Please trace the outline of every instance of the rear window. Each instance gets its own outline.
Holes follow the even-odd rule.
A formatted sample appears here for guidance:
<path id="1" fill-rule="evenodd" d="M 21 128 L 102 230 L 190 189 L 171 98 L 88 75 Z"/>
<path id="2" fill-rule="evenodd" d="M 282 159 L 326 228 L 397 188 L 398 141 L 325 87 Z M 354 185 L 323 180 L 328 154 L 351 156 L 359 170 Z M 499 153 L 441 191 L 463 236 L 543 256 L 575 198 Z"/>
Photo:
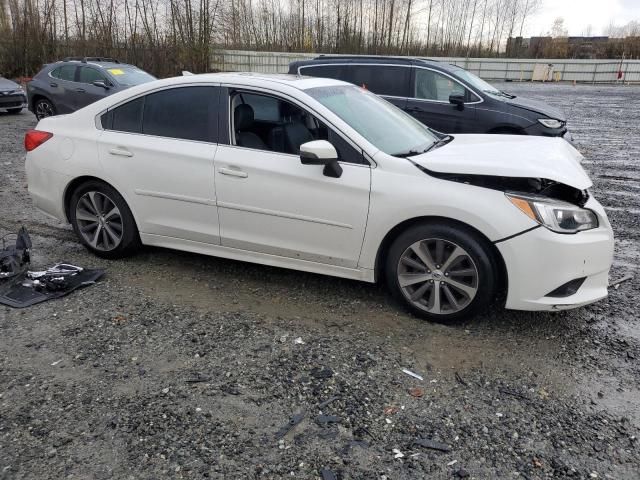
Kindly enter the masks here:
<path id="1" fill-rule="evenodd" d="M 214 142 L 217 132 L 217 109 L 218 97 L 216 87 L 188 87 L 169 89 L 147 95 L 145 99 L 143 122 L 143 133 L 147 134 L 181 139 Z"/>
<path id="2" fill-rule="evenodd" d="M 383 95 L 401 97 L 409 97 L 409 88 L 411 68 L 399 66 L 373 65 L 348 65 L 346 75 L 344 80 L 371 91 L 379 95 Z"/>
<path id="3" fill-rule="evenodd" d="M 119 85 L 126 86 L 132 86 L 145 83 L 156 80 L 156 78 L 143 70 L 129 66 L 118 66 L 111 68 L 107 68 L 106 70 L 115 80 Z"/>
<path id="4" fill-rule="evenodd" d="M 65 65 L 55 69 L 51 72 L 51 76 L 58 79 L 63 80 L 70 81 L 74 81 L 75 77 L 76 65 Z"/>

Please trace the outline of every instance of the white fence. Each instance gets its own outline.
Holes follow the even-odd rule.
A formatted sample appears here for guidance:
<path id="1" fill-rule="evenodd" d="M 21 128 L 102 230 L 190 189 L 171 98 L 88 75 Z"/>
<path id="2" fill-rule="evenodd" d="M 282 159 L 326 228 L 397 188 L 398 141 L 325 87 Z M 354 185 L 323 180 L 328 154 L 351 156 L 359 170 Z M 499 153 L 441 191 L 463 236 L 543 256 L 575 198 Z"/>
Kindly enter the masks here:
<path id="1" fill-rule="evenodd" d="M 622 81 L 626 83 L 640 83 L 640 60 L 586 60 L 564 59 L 512 59 L 439 57 L 433 59 L 458 65 L 488 80 L 530 81 L 534 79 L 534 70 L 537 65 L 544 65 L 545 80 L 554 81 L 600 83 L 618 83 L 618 71 L 622 72 Z M 212 55 L 211 69 L 221 71 L 251 71 L 265 73 L 287 73 L 289 62 L 313 58 L 319 54 L 301 53 L 265 52 L 230 50 L 218 50 Z M 535 72 L 540 73 L 540 66 Z"/>

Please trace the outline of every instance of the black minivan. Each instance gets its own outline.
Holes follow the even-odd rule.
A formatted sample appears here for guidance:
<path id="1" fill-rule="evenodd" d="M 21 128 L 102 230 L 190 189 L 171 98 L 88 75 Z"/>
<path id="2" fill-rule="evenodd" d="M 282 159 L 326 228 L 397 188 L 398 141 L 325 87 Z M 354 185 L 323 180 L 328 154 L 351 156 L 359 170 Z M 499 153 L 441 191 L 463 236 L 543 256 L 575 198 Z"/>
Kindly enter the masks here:
<path id="1" fill-rule="evenodd" d="M 544 103 L 512 95 L 499 90 L 472 73 L 454 65 L 427 59 L 404 57 L 359 56 L 319 56 L 312 60 L 291 62 L 288 73 L 343 80 L 363 87 L 383 97 L 433 129 L 445 133 L 491 133 L 551 136 L 564 136 L 567 132 L 565 115 L 560 111 Z"/>

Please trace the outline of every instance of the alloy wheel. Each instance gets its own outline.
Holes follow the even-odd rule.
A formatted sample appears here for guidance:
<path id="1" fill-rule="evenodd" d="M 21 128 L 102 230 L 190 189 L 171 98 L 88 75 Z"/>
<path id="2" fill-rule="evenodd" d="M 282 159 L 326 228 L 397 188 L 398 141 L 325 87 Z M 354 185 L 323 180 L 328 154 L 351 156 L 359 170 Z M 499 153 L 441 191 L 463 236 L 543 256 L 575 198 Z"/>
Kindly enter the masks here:
<path id="1" fill-rule="evenodd" d="M 76 206 L 75 215 L 77 226 L 80 233 L 84 239 L 92 248 L 102 251 L 111 251 L 118 247 L 122 241 L 123 235 L 123 221 L 121 213 L 114 201 L 102 192 L 94 191 L 90 191 L 81 196 Z"/>
<path id="2" fill-rule="evenodd" d="M 38 120 L 55 115 L 53 107 L 51 103 L 45 100 L 36 103 L 36 111 L 35 113 Z"/>
<path id="3" fill-rule="evenodd" d="M 441 239 L 425 239 L 414 243 L 407 248 L 401 256 L 397 268 L 397 278 L 400 289 L 408 301 L 416 307 L 429 313 L 442 315 L 456 313 L 467 307 L 474 299 L 478 290 L 479 273 L 475 263 L 466 250 L 453 242 Z"/>

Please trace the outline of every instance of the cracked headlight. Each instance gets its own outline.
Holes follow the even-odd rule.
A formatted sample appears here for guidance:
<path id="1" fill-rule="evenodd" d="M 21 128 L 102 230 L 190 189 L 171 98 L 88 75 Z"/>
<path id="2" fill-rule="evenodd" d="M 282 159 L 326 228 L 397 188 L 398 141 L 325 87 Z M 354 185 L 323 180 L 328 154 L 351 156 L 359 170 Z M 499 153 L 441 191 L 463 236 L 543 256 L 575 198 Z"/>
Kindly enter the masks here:
<path id="1" fill-rule="evenodd" d="M 538 119 L 539 123 L 548 128 L 554 129 L 561 128 L 564 124 L 565 123 L 561 121 L 556 119 L 546 118 Z"/>
<path id="2" fill-rule="evenodd" d="M 510 202 L 531 219 L 544 226 L 548 229 L 555 232 L 568 234 L 593 229 L 598 227 L 598 220 L 596 214 L 592 211 L 564 201 L 533 195 L 510 193 L 504 193 Z"/>

